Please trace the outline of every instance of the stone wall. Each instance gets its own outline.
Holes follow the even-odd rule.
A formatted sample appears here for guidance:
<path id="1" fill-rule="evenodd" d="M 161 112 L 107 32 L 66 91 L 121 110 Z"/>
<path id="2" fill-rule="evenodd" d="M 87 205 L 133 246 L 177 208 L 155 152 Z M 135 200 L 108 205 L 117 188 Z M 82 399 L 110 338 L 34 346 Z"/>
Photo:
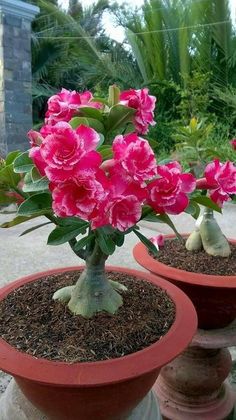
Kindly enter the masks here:
<path id="1" fill-rule="evenodd" d="M 0 155 L 5 155 L 12 150 L 23 150 L 28 147 L 28 141 L 26 135 L 27 131 L 32 127 L 32 106 L 31 83 L 31 21 L 38 12 L 38 8 L 27 3 L 17 0 L 0 0 Z"/>

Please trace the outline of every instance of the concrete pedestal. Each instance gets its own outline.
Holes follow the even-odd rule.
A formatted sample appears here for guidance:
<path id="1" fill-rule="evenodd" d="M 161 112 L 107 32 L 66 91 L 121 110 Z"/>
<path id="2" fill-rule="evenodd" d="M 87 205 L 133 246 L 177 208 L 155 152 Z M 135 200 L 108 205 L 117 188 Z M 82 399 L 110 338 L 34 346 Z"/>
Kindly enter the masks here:
<path id="1" fill-rule="evenodd" d="M 230 353 L 227 347 L 236 345 L 236 324 L 235 322 L 229 326 L 218 330 L 199 330 L 187 350 L 169 364 L 162 369 L 154 388 L 159 398 L 161 411 L 164 418 L 170 420 L 222 420 L 227 418 L 232 411 L 236 400 L 236 394 L 233 390 L 227 379 L 232 367 L 232 362 Z"/>
<path id="2" fill-rule="evenodd" d="M 0 420 L 49 420 L 28 401 L 22 393 L 17 385 L 14 380 L 12 380 L 0 400 Z M 160 420 L 162 419 L 156 397 L 154 392 L 150 391 L 147 395 L 141 402 L 132 412 L 125 420 Z"/>

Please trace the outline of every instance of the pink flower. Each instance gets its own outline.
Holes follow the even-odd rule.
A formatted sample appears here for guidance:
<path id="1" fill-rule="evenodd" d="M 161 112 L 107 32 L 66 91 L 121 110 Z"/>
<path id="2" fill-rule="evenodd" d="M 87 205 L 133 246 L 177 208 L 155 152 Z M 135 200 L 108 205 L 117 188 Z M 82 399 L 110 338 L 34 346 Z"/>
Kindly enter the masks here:
<path id="1" fill-rule="evenodd" d="M 230 200 L 230 194 L 236 194 L 236 167 L 232 162 L 228 161 L 226 163 L 222 163 L 218 160 L 214 160 L 214 161 L 206 166 L 204 174 L 206 179 L 207 185 L 210 190 L 209 194 L 211 199 L 218 205 L 221 207 L 225 201 Z"/>
<path id="2" fill-rule="evenodd" d="M 147 180 L 151 178 L 157 174 L 157 166 L 155 157 L 154 153 L 147 140 L 138 137 L 136 133 L 132 133 L 124 136 L 119 135 L 114 139 L 112 149 L 113 149 L 115 165 L 119 164 L 118 168 L 116 168 L 116 171 L 120 172 L 120 169 L 126 172 L 126 176 L 128 175 L 135 181 L 141 182 Z"/>
<path id="3" fill-rule="evenodd" d="M 92 214 L 97 205 L 100 201 L 104 199 L 106 193 L 102 184 L 97 180 L 95 176 L 88 175 L 87 173 L 81 173 L 79 177 L 69 182 L 60 183 L 55 188 L 55 185 L 51 185 L 53 202 L 52 206 L 55 214 L 61 217 L 73 216 L 77 216 L 85 220 L 90 220 Z"/>
<path id="4" fill-rule="evenodd" d="M 150 240 L 155 246 L 157 249 L 158 251 L 159 249 L 159 247 L 163 247 L 164 245 L 164 236 L 161 234 L 158 235 L 154 237 L 151 237 Z"/>
<path id="5" fill-rule="evenodd" d="M 46 164 L 45 171 L 48 178 L 51 182 L 62 182 L 73 178 L 79 171 L 87 169 L 89 171 L 97 169 L 101 163 L 101 155 L 94 150 L 99 142 L 99 135 L 91 128 L 81 125 L 74 131 L 68 123 L 60 122 L 53 126 L 52 129 L 51 134 L 47 135 L 44 139 L 40 149 L 41 156 Z"/>
<path id="6" fill-rule="evenodd" d="M 40 130 L 40 135 L 44 138 L 48 135 L 52 133 L 53 131 L 53 126 L 49 124 L 46 124 L 42 126 Z"/>
<path id="7" fill-rule="evenodd" d="M 30 130 L 27 134 L 30 141 L 31 148 L 32 147 L 40 146 L 40 144 L 41 144 L 43 140 L 43 136 L 39 132 L 32 130 Z"/>
<path id="8" fill-rule="evenodd" d="M 47 165 L 41 154 L 41 150 L 39 146 L 34 146 L 36 147 L 32 147 L 29 151 L 29 156 L 33 161 L 34 164 L 38 170 L 41 176 L 45 176 L 46 175 L 45 170 L 47 166 Z"/>
<path id="9" fill-rule="evenodd" d="M 236 150 L 236 138 L 235 138 L 231 140 L 230 143 L 233 149 Z"/>
<path id="10" fill-rule="evenodd" d="M 148 203 L 156 212 L 161 213 L 179 214 L 185 210 L 189 203 L 188 197 L 186 193 L 191 193 L 195 189 L 196 183 L 195 178 L 190 174 L 182 174 L 181 171 L 182 170 L 180 164 L 177 162 L 172 162 L 165 165 L 158 166 L 157 171 L 160 178 L 150 182 L 147 187 L 149 196 Z"/>
<path id="11" fill-rule="evenodd" d="M 101 108 L 102 104 L 98 102 L 93 102 L 93 97 L 91 92 L 87 91 L 81 94 L 75 91 L 70 91 L 63 88 L 60 93 L 56 94 L 49 98 L 48 103 L 48 109 L 46 113 L 46 123 L 53 125 L 60 121 L 68 122 L 72 117 L 76 115 L 79 108 L 83 106 L 88 106 L 97 108 Z"/>
<path id="12" fill-rule="evenodd" d="M 135 128 L 139 134 L 146 134 L 148 131 L 148 125 L 155 125 L 154 117 L 154 113 L 156 98 L 148 94 L 148 88 L 143 88 L 145 89 L 137 90 L 132 89 L 122 92 L 120 95 L 120 103 L 126 106 L 133 108 L 137 110 L 134 117 L 134 122 Z"/>
<path id="13" fill-rule="evenodd" d="M 139 221 L 142 212 L 141 207 L 140 201 L 133 195 L 126 196 L 120 196 L 116 198 L 111 202 L 108 203 L 105 210 L 108 214 L 108 220 L 110 225 L 117 229 L 121 231 L 125 231 L 134 225 Z"/>
<path id="14" fill-rule="evenodd" d="M 145 188 L 140 187 L 139 183 L 130 182 L 116 174 L 109 178 L 108 179 L 108 183 L 106 187 L 107 195 L 105 199 L 102 203 L 99 203 L 92 217 L 92 228 L 94 229 L 108 224 L 121 231 L 125 231 L 137 223 L 141 216 L 141 204 L 146 200 L 147 193 Z"/>

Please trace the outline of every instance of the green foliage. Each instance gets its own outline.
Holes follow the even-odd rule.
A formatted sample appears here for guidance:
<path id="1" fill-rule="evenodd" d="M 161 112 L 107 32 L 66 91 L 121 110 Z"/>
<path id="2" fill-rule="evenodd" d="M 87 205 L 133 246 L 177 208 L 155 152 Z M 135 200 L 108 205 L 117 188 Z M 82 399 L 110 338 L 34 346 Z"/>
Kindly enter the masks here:
<path id="1" fill-rule="evenodd" d="M 77 224 L 72 224 L 71 226 L 67 226 L 63 227 L 57 226 L 50 234 L 47 243 L 50 245 L 60 245 L 67 242 L 81 234 L 85 234 L 89 224 L 86 222 L 78 219 Z"/>
<path id="2" fill-rule="evenodd" d="M 110 113 L 109 111 L 108 117 L 106 121 L 106 128 L 107 132 L 108 132 L 119 129 L 119 128 L 132 121 L 132 118 L 135 112 L 135 110 L 131 108 L 127 108 L 126 106 L 122 105 L 118 104 L 120 105 L 114 105 L 114 106 L 110 108 Z"/>
<path id="3" fill-rule="evenodd" d="M 48 193 L 43 192 L 41 193 L 35 194 L 26 199 L 19 207 L 18 211 L 18 215 L 22 216 L 41 215 L 50 214 L 52 211 L 52 199 L 50 194 Z"/>
<path id="4" fill-rule="evenodd" d="M 115 251 L 116 245 L 114 241 L 113 240 L 112 235 L 106 233 L 106 230 L 102 227 L 97 229 L 96 230 L 96 238 L 100 248 L 102 252 L 106 255 L 112 255 Z"/>
<path id="5" fill-rule="evenodd" d="M 192 202 L 194 202 L 204 206 L 210 209 L 212 209 L 220 213 L 222 212 L 221 208 L 208 197 L 206 196 L 198 196 L 200 195 L 192 197 Z"/>

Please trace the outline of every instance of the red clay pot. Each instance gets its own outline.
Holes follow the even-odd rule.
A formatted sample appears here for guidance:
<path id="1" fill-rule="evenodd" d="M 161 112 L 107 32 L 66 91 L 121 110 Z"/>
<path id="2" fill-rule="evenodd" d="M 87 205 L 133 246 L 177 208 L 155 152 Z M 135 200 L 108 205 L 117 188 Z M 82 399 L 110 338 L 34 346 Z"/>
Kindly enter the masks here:
<path id="1" fill-rule="evenodd" d="M 192 301 L 196 309 L 198 317 L 198 328 L 207 329 L 223 328 L 233 321 L 236 317 L 236 276 L 209 275 L 190 272 L 168 266 L 159 262 L 150 256 L 146 248 L 142 243 L 138 243 L 134 248 L 133 253 L 134 257 L 139 264 L 144 267 L 152 273 L 162 277 L 173 283 L 184 291 Z M 175 235 L 166 235 L 165 238 L 175 238 Z M 229 241 L 236 244 L 234 239 Z"/>
<path id="2" fill-rule="evenodd" d="M 124 357 L 100 362 L 80 363 L 71 364 L 40 359 L 19 351 L 0 338 L 0 369 L 14 376 L 22 391 L 29 400 L 52 420 L 119 420 L 125 418 L 134 407 L 144 398 L 155 382 L 161 368 L 181 353 L 191 340 L 197 328 L 197 317 L 192 303 L 184 293 L 173 285 L 162 279 L 144 272 L 116 267 L 109 267 L 109 269 L 134 275 L 138 278 L 146 280 L 166 290 L 176 305 L 176 318 L 170 330 L 161 340 L 143 350 Z M 67 268 L 52 270 L 28 276 L 9 284 L 0 290 L 0 299 L 4 298 L 7 294 L 25 283 L 36 281 L 41 277 L 60 272 L 75 270 L 80 267 Z"/>

